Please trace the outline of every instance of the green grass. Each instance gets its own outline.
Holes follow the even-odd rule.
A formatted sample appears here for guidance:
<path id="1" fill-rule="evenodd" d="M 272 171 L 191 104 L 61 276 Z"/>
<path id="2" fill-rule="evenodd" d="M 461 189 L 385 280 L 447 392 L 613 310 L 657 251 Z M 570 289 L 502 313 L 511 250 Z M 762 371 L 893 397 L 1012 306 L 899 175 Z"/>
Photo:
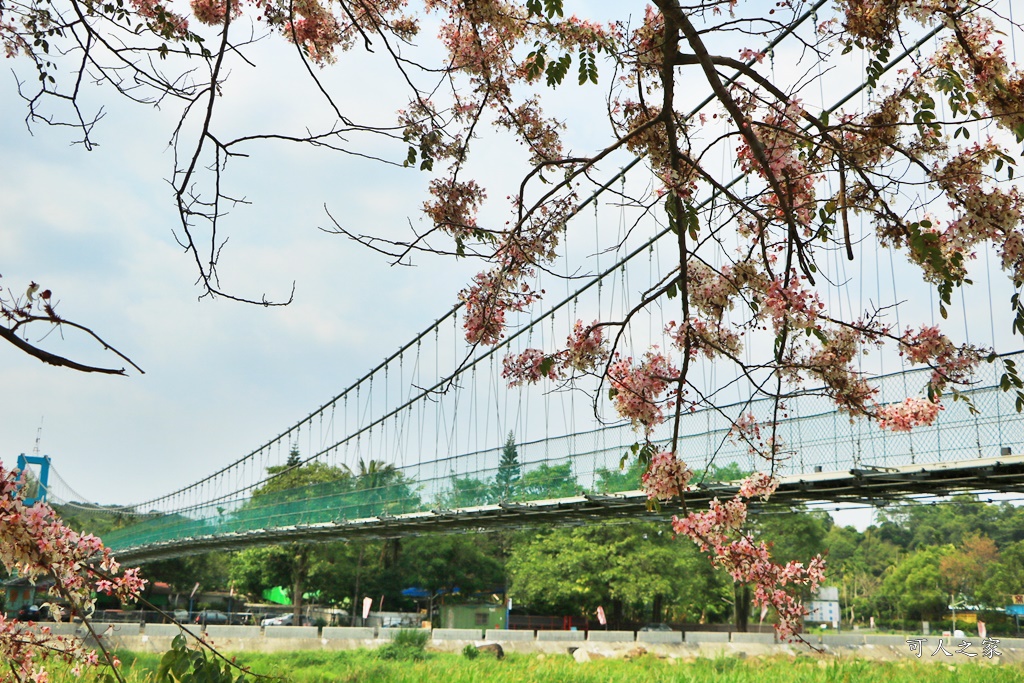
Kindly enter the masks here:
<path id="1" fill-rule="evenodd" d="M 419 683 L 429 681 L 444 683 L 830 683 L 1017 683 L 1024 679 L 1024 668 L 1017 665 L 994 665 L 971 663 L 964 659 L 933 663 L 911 660 L 889 663 L 850 659 L 833 660 L 807 656 L 739 659 L 733 658 L 699 659 L 694 662 L 663 660 L 648 655 L 635 660 L 605 659 L 579 664 L 567 655 L 507 655 L 504 661 L 485 656 L 470 660 L 459 654 L 428 653 L 419 661 L 382 659 L 371 650 L 354 651 L 308 651 L 284 653 L 238 653 L 237 660 L 259 674 L 283 678 L 293 683 Z M 159 655 L 119 653 L 129 683 L 149 683 L 159 660 Z M 53 683 L 71 683 L 72 679 L 53 675 Z"/>

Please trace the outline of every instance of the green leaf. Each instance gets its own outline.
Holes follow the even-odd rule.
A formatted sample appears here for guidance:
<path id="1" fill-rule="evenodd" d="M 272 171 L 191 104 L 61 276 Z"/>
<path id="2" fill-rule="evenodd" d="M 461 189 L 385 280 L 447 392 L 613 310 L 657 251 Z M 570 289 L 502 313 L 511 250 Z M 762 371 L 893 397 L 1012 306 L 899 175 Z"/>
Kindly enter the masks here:
<path id="1" fill-rule="evenodd" d="M 590 50 L 580 52 L 579 77 L 579 85 L 583 85 L 588 81 L 597 84 L 597 78 L 596 57 L 594 52 Z"/>
<path id="2" fill-rule="evenodd" d="M 563 13 L 563 4 L 562 0 L 544 0 L 544 4 L 547 18 L 550 19 L 556 15 L 560 17 L 564 16 Z"/>
<path id="3" fill-rule="evenodd" d="M 686 213 L 687 227 L 689 235 L 692 240 L 696 241 L 699 230 L 699 217 L 696 208 L 691 204 L 687 203 L 685 206 Z"/>
<path id="4" fill-rule="evenodd" d="M 544 71 L 546 63 L 546 46 L 539 41 L 535 43 L 535 50 L 528 55 L 527 59 L 529 63 L 527 70 L 527 77 L 532 80 L 539 77 Z"/>
<path id="5" fill-rule="evenodd" d="M 572 62 L 572 58 L 570 54 L 566 54 L 557 60 L 552 61 L 547 64 L 545 71 L 547 85 L 552 87 L 561 84 L 567 74 Z"/>

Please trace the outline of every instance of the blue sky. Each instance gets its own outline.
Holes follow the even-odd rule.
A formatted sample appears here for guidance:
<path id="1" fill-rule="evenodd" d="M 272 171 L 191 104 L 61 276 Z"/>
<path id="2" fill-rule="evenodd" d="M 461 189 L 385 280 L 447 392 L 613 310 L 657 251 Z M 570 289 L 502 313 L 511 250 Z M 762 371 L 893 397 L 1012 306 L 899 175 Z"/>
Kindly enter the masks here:
<path id="1" fill-rule="evenodd" d="M 167 183 L 172 160 L 166 144 L 171 114 L 110 99 L 95 136 L 100 145 L 90 152 L 70 144 L 66 131 L 38 126 L 27 132 L 22 104 L 13 96 L 0 99 L 0 154 L 6 160 L 0 173 L 0 247 L 4 285 L 18 291 L 33 280 L 54 291 L 62 315 L 89 326 L 147 371 L 127 378 L 84 375 L 44 365 L 8 346 L 1 349 L 0 376 L 6 389 L 0 401 L 0 429 L 5 463 L 33 448 L 37 428 L 43 423 L 41 451 L 50 455 L 64 478 L 86 498 L 103 502 L 129 502 L 184 484 L 250 449 L 326 400 L 451 306 L 468 270 L 436 259 L 413 269 L 396 268 L 341 237 L 324 234 L 324 203 L 368 232 L 381 228 L 404 229 L 421 199 L 422 178 L 417 172 L 272 146 L 263 150 L 233 177 L 256 203 L 229 216 L 230 241 L 222 260 L 223 287 L 234 293 L 282 298 L 296 281 L 296 302 L 285 308 L 265 308 L 215 300 L 197 301 L 194 265 L 173 240 L 176 214 Z M 45 342 L 53 351 L 103 364 L 116 361 L 68 334 L 62 341 L 52 335 Z M 223 108 L 225 119 L 238 114 L 238 109 Z"/>

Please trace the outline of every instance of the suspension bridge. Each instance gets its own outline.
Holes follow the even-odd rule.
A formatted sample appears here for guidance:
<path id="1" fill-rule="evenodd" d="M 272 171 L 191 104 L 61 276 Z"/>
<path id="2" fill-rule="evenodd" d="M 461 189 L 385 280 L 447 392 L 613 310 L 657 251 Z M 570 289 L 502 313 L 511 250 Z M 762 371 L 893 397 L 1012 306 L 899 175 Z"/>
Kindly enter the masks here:
<path id="1" fill-rule="evenodd" d="M 638 487 L 640 474 L 627 456 L 639 438 L 629 425 L 610 413 L 600 376 L 574 385 L 506 388 L 501 358 L 531 348 L 556 348 L 576 320 L 622 320 L 633 308 L 637 294 L 665 281 L 679 267 L 674 233 L 649 207 L 602 199 L 643 194 L 626 188 L 650 186 L 650 174 L 636 158 L 622 160 L 618 170 L 577 206 L 564 238 L 564 271 L 539 273 L 535 290 L 547 292 L 544 305 L 531 314 L 510 314 L 508 335 L 493 347 L 466 346 L 460 327 L 460 305 L 452 309 L 339 394 L 284 431 L 209 475 L 158 498 L 122 506 L 94 506 L 51 472 L 49 499 L 87 512 L 120 516 L 128 523 L 103 538 L 124 561 L 133 562 L 269 543 L 386 537 L 549 523 L 579 524 L 610 517 L 678 514 L 679 505 L 651 513 Z M 840 412 L 813 387 L 788 393 L 780 419 L 778 402 L 768 397 L 741 370 L 695 359 L 690 376 L 713 407 L 681 415 L 677 452 L 698 474 L 685 502 L 691 508 L 736 492 L 738 476 L 767 466 L 733 433 L 737 418 L 748 414 L 760 424 L 774 424 L 783 457 L 773 466 L 782 483 L 772 503 L 849 502 L 880 505 L 908 495 L 944 496 L 963 491 L 1020 492 L 1024 483 L 1024 425 L 1012 393 L 1005 393 L 1007 372 L 1022 352 L 983 363 L 970 384 L 960 387 L 960 401 L 947 400 L 935 424 L 898 434 Z M 915 271 L 893 261 L 892 251 L 862 238 L 852 264 L 834 248 L 817 263 L 823 282 L 844 283 L 821 291 L 822 298 L 840 318 L 853 320 L 867 310 L 886 311 L 900 330 L 910 319 L 934 322 L 938 296 Z M 961 288 L 945 329 L 961 327 L 963 342 L 1007 347 L 990 302 L 1002 297 L 987 250 L 979 256 L 978 300 Z M 858 361 L 882 405 L 922 393 L 932 372 L 883 353 Z M 729 215 L 715 204 L 722 192 L 746 180 L 741 174 L 701 198 L 697 209 L 718 237 L 705 261 L 713 268 L 722 268 Z M 642 350 L 657 342 L 670 320 L 662 307 L 650 307 L 621 341 L 625 348 Z M 774 75 L 774 50 L 814 34 L 820 0 L 764 47 Z M 905 49 L 876 70 L 875 81 L 933 44 L 940 27 L 905 38 Z M 848 92 L 820 93 L 820 111 L 830 114 L 873 97 L 870 84 L 863 82 Z M 668 423 L 656 427 L 649 440 L 661 446 L 673 440 Z M 692 116 L 700 115 L 715 103 L 712 95 L 693 103 Z M 722 168 L 732 168 L 731 151 L 721 144 Z M 848 81 L 831 77 L 829 88 Z"/>
<path id="2" fill-rule="evenodd" d="M 211 493 L 244 473 L 246 463 L 238 463 L 204 481 L 165 497 L 129 507 L 97 511 L 124 516 L 133 523 L 106 535 L 104 540 L 127 562 L 142 562 L 169 557 L 284 542 L 309 542 L 528 526 L 539 523 L 582 524 L 601 519 L 646 516 L 662 518 L 681 512 L 679 503 L 650 512 L 635 469 L 619 465 L 637 438 L 628 425 L 621 424 L 590 431 L 513 444 L 361 473 L 343 465 L 327 465 L 335 479 L 287 489 L 273 483 L 290 475 L 288 466 L 274 469 L 278 477 L 262 475 L 250 484 L 224 494 Z M 1014 399 L 994 382 L 1002 363 L 1024 356 L 1023 352 L 983 367 L 991 379 L 966 391 L 971 402 L 951 402 L 934 425 L 905 433 L 884 432 L 874 424 L 832 411 L 825 400 L 810 394 L 790 402 L 790 416 L 779 423 L 778 434 L 789 449 L 779 469 L 781 484 L 770 504 L 793 504 L 826 501 L 882 505 L 913 495 L 941 496 L 970 491 L 1014 493 L 1024 491 L 1024 420 L 1015 410 Z M 713 497 L 732 497 L 739 483 L 719 478 L 764 467 L 758 456 L 732 438 L 727 406 L 721 411 L 704 411 L 686 415 L 679 451 L 699 473 L 685 500 L 690 509 L 702 507 Z M 920 370 L 879 377 L 879 392 L 899 394 L 906 383 L 924 383 L 927 371 Z M 767 417 L 772 402 L 764 399 L 742 405 L 751 414 Z M 272 451 L 277 442 L 248 456 L 251 460 Z M 295 433 L 276 441 L 295 444 Z M 655 442 L 668 437 L 663 433 L 654 435 Z"/>

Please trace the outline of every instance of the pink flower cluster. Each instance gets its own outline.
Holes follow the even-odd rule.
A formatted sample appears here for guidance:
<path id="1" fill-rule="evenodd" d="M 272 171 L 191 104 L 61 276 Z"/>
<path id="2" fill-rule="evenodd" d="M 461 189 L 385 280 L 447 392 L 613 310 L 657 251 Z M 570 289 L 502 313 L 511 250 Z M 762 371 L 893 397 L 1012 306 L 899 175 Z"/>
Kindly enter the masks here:
<path id="1" fill-rule="evenodd" d="M 752 499 L 758 497 L 766 501 L 775 491 L 779 484 L 779 480 L 764 472 L 756 472 L 747 477 L 742 483 L 738 495 L 743 498 Z"/>
<path id="2" fill-rule="evenodd" d="M 733 307 L 733 299 L 739 292 L 741 286 L 748 283 L 751 274 L 747 268 L 734 269 L 726 265 L 719 273 L 700 260 L 692 258 L 686 264 L 687 291 L 691 304 L 707 317 L 719 321 L 725 312 Z"/>
<path id="3" fill-rule="evenodd" d="M 519 282 L 515 276 L 499 267 L 476 275 L 472 286 L 460 293 L 460 300 L 465 304 L 466 310 L 464 323 L 465 335 L 468 342 L 473 344 L 494 345 L 504 336 L 505 315 L 508 310 L 521 311 L 540 297 L 540 293 L 535 292 L 524 282 Z"/>
<path id="4" fill-rule="evenodd" d="M 170 11 L 165 4 L 157 0 L 130 0 L 130 4 L 140 17 L 147 19 L 149 27 L 157 34 L 167 38 L 182 37 L 188 35 L 188 20 L 184 17 Z"/>
<path id="5" fill-rule="evenodd" d="M 509 387 L 535 383 L 543 379 L 555 380 L 565 377 L 570 368 L 580 372 L 593 371 L 609 357 L 601 330 L 596 321 L 589 326 L 585 326 L 581 320 L 577 320 L 572 334 L 568 337 L 566 349 L 547 356 L 539 349 L 529 349 L 517 355 L 508 355 L 503 362 L 502 377 L 508 380 Z"/>
<path id="6" fill-rule="evenodd" d="M 747 141 L 740 144 L 737 152 L 740 168 L 746 172 L 752 172 L 766 179 L 773 178 L 784 194 L 780 196 L 773 191 L 767 194 L 762 201 L 771 210 L 774 217 L 783 219 L 788 213 L 797 224 L 803 228 L 804 236 L 809 237 L 817 206 L 815 187 L 819 175 L 809 169 L 801 150 L 802 138 L 798 131 L 798 124 L 802 120 L 803 110 L 798 100 L 792 100 L 783 105 L 773 105 L 753 131 L 760 142 L 767 162 L 767 169 L 759 162 Z"/>
<path id="7" fill-rule="evenodd" d="M 798 276 L 794 271 L 787 282 L 779 276 L 771 280 L 766 291 L 762 309 L 772 320 L 774 330 L 779 333 L 787 321 L 792 329 L 805 329 L 815 326 L 819 316 L 826 308 L 817 293 L 806 289 L 803 285 L 805 278 Z"/>
<path id="8" fill-rule="evenodd" d="M 909 432 L 914 427 L 931 425 L 937 418 L 939 413 L 943 408 L 941 404 L 925 399 L 913 397 L 909 397 L 899 403 L 882 406 L 878 408 L 876 416 L 879 427 L 883 429 L 888 429 L 894 432 Z"/>
<path id="9" fill-rule="evenodd" d="M 559 368 L 555 364 L 553 358 L 547 363 L 546 372 L 542 367 L 547 357 L 541 350 L 530 348 L 517 355 L 509 355 L 503 361 L 502 377 L 507 380 L 510 387 L 536 383 L 543 379 L 554 380 L 560 378 Z"/>
<path id="10" fill-rule="evenodd" d="M 824 384 L 826 394 L 834 401 L 839 411 L 851 414 L 866 414 L 868 405 L 872 403 L 877 390 L 868 383 L 861 372 L 857 371 L 853 363 L 867 335 L 846 326 L 819 331 L 821 345 L 811 350 L 801 358 L 793 360 L 793 367 L 804 371 Z"/>
<path id="11" fill-rule="evenodd" d="M 486 197 L 485 191 L 473 180 L 462 182 L 448 179 L 433 179 L 430 184 L 430 192 L 435 198 L 423 204 L 423 209 L 435 225 L 456 239 L 457 244 L 462 243 L 472 238 L 479 230 L 476 218 L 477 210 Z"/>
<path id="12" fill-rule="evenodd" d="M 752 413 L 748 412 L 740 415 L 730 429 L 729 438 L 734 441 L 744 442 L 749 453 L 770 460 L 774 460 L 779 457 L 779 451 L 782 443 L 780 438 L 770 432 L 767 436 L 762 433 L 761 427 Z"/>
<path id="13" fill-rule="evenodd" d="M 642 477 L 641 481 L 643 490 L 647 493 L 648 499 L 656 499 L 662 501 L 666 501 L 683 495 L 689 482 L 695 473 L 673 453 L 665 451 L 653 456 L 647 470 Z"/>
<path id="14" fill-rule="evenodd" d="M 74 613 L 87 616 L 93 612 L 93 590 L 115 596 L 122 601 L 134 601 L 146 584 L 135 568 L 123 570 L 96 536 L 80 534 L 63 525 L 49 506 L 40 502 L 28 507 L 21 500 L 17 474 L 0 466 L 0 561 L 7 570 L 33 581 L 46 577 L 54 581 L 50 594 L 68 605 Z M 53 656 L 76 667 L 97 665 L 100 661 L 95 652 L 85 649 L 77 639 L 54 635 L 45 627 L 37 631 L 24 629 L 22 625 L 0 616 L 0 651 L 19 680 L 47 681 L 44 661 Z"/>
<path id="15" fill-rule="evenodd" d="M 633 365 L 632 358 L 618 359 L 609 367 L 607 375 L 614 393 L 613 402 L 620 415 L 630 420 L 637 429 L 644 428 L 645 434 L 649 435 L 654 426 L 663 422 L 663 410 L 674 407 L 674 401 L 663 399 L 662 395 L 668 387 L 668 383 L 678 377 L 679 372 L 664 355 L 658 353 L 655 349 L 646 353 L 643 361 L 639 366 Z"/>
<path id="16" fill-rule="evenodd" d="M 585 326 L 581 320 L 577 320 L 574 325 L 573 331 L 568 337 L 565 363 L 575 369 L 582 372 L 591 371 L 596 369 L 608 359 L 608 352 L 602 329 L 596 320 Z"/>
<path id="17" fill-rule="evenodd" d="M 232 19 L 239 17 L 242 13 L 241 0 L 191 0 L 190 4 L 194 16 L 202 23 L 209 25 L 220 25 L 224 23 L 227 12 L 227 8 L 229 1 L 231 6 L 231 15 Z"/>
<path id="18" fill-rule="evenodd" d="M 712 360 L 721 355 L 726 356 L 737 357 L 742 349 L 741 338 L 727 326 L 719 321 L 709 323 L 693 317 L 688 323 L 677 325 L 676 321 L 670 321 L 664 331 L 672 341 L 674 346 L 682 351 L 688 350 L 691 357 L 695 357 L 699 354 L 703 354 L 707 359 Z"/>
<path id="19" fill-rule="evenodd" d="M 908 328 L 900 340 L 901 352 L 905 354 L 912 363 L 929 365 L 933 370 L 929 384 L 936 393 L 941 393 L 949 382 L 966 383 L 982 358 L 978 349 L 968 345 L 958 347 L 935 326 L 922 326 L 916 332 Z"/>
<path id="20" fill-rule="evenodd" d="M 1008 270 L 1016 280 L 1024 279 L 1024 260 L 1019 247 L 1021 235 L 1018 230 L 1024 211 L 1024 198 L 1017 187 L 1003 188 L 992 184 L 988 168 L 991 164 L 1004 162 L 1006 154 L 1001 145 L 990 139 L 959 151 L 942 164 L 936 164 L 932 174 L 936 183 L 949 198 L 949 206 L 959 213 L 943 231 L 935 230 L 940 236 L 939 247 L 942 251 L 946 267 L 954 277 L 961 278 L 967 275 L 963 259 L 973 258 L 977 245 L 988 239 L 1000 246 L 1004 269 Z M 935 279 L 940 280 L 945 273 L 935 273 Z M 964 257 L 958 262 L 953 259 L 958 255 Z"/>
<path id="21" fill-rule="evenodd" d="M 335 49 L 342 41 L 341 27 L 329 7 L 316 0 L 295 0 L 292 6 L 295 20 L 285 20 L 282 26 L 282 33 L 285 38 L 303 48 L 311 60 L 320 65 L 331 63 L 335 60 Z"/>
<path id="22" fill-rule="evenodd" d="M 799 634 L 806 611 L 794 589 L 805 586 L 814 591 L 824 578 L 825 562 L 819 554 L 806 565 L 795 561 L 782 566 L 773 561 L 769 546 L 764 542 L 758 542 L 748 533 L 743 533 L 741 529 L 746 520 L 747 508 L 744 498 L 759 497 L 766 499 L 776 489 L 777 481 L 763 473 L 756 473 L 744 481 L 737 496 L 723 504 L 716 498 L 710 504 L 707 512 L 692 512 L 684 518 L 674 517 L 672 522 L 675 532 L 688 537 L 704 551 L 709 552 L 712 563 L 728 572 L 735 582 L 753 585 L 753 600 L 756 605 L 775 609 L 779 618 L 775 628 L 780 638 L 790 640 Z"/>

